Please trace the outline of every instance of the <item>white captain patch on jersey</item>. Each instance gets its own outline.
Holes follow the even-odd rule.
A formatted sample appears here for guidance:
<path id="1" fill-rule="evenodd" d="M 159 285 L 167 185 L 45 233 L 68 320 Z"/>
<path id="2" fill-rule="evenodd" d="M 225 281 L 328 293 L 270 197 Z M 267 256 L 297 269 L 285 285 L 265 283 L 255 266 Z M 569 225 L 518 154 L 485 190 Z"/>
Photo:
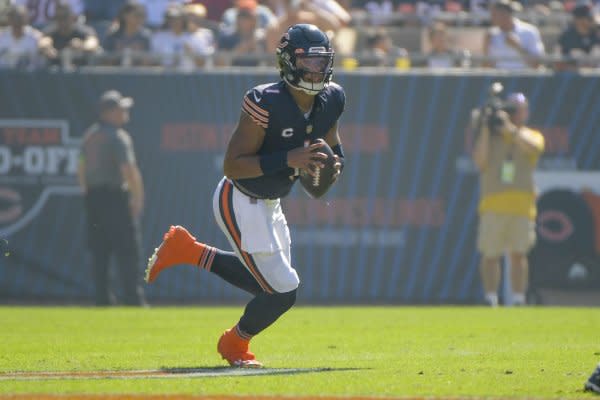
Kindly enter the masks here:
<path id="1" fill-rule="evenodd" d="M 282 130 L 281 135 L 281 136 L 285 138 L 289 138 L 293 136 L 294 132 L 293 128 L 286 128 Z"/>

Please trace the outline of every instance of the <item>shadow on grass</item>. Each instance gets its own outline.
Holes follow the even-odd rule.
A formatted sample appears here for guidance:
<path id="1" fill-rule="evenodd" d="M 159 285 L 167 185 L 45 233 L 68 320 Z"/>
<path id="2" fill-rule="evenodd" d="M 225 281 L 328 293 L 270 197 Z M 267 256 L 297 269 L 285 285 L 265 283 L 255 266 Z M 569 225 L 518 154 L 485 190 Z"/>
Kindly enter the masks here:
<path id="1" fill-rule="evenodd" d="M 160 372 L 167 374 L 192 376 L 197 375 L 203 375 L 216 376 L 221 375 L 225 376 L 236 375 L 290 375 L 310 373 L 336 372 L 341 371 L 355 371 L 364 370 L 370 368 L 336 368 L 326 367 L 304 368 L 241 368 L 217 366 L 207 367 L 161 367 Z"/>
<path id="2" fill-rule="evenodd" d="M 204 378 L 234 376 L 236 377 L 245 376 L 258 376 L 289 375 L 311 373 L 345 371 L 357 371 L 365 368 L 331 368 L 327 367 L 313 368 L 240 368 L 217 366 L 212 367 L 163 367 L 157 370 L 83 371 L 49 371 L 27 372 L 0 373 L 0 381 L 7 380 L 28 380 L 32 381 L 51 380 L 81 380 L 104 379 L 169 379 Z"/>

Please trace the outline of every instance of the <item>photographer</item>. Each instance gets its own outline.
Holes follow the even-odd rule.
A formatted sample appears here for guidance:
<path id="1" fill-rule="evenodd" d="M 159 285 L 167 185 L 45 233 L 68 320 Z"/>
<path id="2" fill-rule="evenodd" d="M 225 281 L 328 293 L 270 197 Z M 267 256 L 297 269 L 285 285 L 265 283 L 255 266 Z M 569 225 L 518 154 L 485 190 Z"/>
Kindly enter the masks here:
<path id="1" fill-rule="evenodd" d="M 506 252 L 510 257 L 511 272 L 510 277 L 513 293 L 513 304 L 525 305 L 525 297 L 528 281 L 527 253 L 535 242 L 536 195 L 533 179 L 533 173 L 539 158 L 544 148 L 544 139 L 541 133 L 524 126 L 528 119 L 528 101 L 522 93 L 513 93 L 502 103 L 497 98 L 494 105 L 489 105 L 480 112 L 483 116 L 477 119 L 479 134 L 474 147 L 473 158 L 480 173 L 480 188 L 478 248 L 482 255 L 481 270 L 481 277 L 485 293 L 485 300 L 490 305 L 495 307 L 498 303 L 497 291 L 500 283 L 500 257 Z"/>

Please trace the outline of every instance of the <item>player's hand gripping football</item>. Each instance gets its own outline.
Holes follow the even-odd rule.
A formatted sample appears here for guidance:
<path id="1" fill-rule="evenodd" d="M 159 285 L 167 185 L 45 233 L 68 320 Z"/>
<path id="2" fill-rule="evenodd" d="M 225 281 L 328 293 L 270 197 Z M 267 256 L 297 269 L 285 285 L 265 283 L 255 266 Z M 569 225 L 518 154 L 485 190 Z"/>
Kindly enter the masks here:
<path id="1" fill-rule="evenodd" d="M 324 146 L 325 142 L 320 140 L 314 143 L 313 143 L 306 147 L 299 147 L 287 153 L 287 163 L 289 167 L 301 169 L 306 171 L 314 177 L 316 168 L 323 168 L 324 164 L 319 161 L 327 159 L 327 155 L 316 150 Z"/>

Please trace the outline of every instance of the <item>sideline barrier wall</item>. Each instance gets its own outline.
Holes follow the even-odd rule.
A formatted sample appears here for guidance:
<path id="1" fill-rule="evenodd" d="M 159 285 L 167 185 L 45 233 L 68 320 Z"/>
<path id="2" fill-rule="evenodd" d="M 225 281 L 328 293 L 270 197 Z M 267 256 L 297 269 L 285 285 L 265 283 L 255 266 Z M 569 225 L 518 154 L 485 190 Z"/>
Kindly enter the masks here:
<path id="1" fill-rule="evenodd" d="M 487 88 L 495 79 L 492 75 L 375 74 L 358 72 L 336 74 L 336 81 L 346 87 L 347 105 L 340 127 L 348 159 L 343 176 L 324 200 L 310 200 L 298 185 L 284 204 L 293 239 L 292 257 L 302 281 L 299 298 L 306 302 L 472 303 L 481 296 L 475 246 L 478 182 L 467 154 L 473 138 L 466 128 L 470 110 L 485 99 Z M 0 72 L 0 236 L 8 240 L 10 256 L 0 258 L 0 298 L 50 298 L 72 300 L 92 299 L 93 289 L 85 243 L 84 217 L 75 177 L 78 141 L 86 127 L 94 120 L 96 99 L 105 89 L 116 88 L 136 100 L 128 129 L 133 137 L 146 188 L 146 207 L 142 222 L 144 255 L 149 255 L 170 224 L 184 224 L 201 240 L 225 249 L 229 246 L 213 219 L 211 203 L 213 190 L 221 177 L 223 150 L 239 115 L 242 96 L 253 85 L 278 79 L 274 73 L 214 73 L 198 75 L 177 74 L 88 72 L 62 73 Z M 600 167 L 598 126 L 600 95 L 599 78 L 567 75 L 500 76 L 507 91 L 522 91 L 531 99 L 531 123 L 545 134 L 548 148 L 540 168 L 594 170 Z M 236 301 L 248 296 L 210 274 L 183 267 L 165 272 L 156 283 L 145 288 L 150 301 Z"/>

